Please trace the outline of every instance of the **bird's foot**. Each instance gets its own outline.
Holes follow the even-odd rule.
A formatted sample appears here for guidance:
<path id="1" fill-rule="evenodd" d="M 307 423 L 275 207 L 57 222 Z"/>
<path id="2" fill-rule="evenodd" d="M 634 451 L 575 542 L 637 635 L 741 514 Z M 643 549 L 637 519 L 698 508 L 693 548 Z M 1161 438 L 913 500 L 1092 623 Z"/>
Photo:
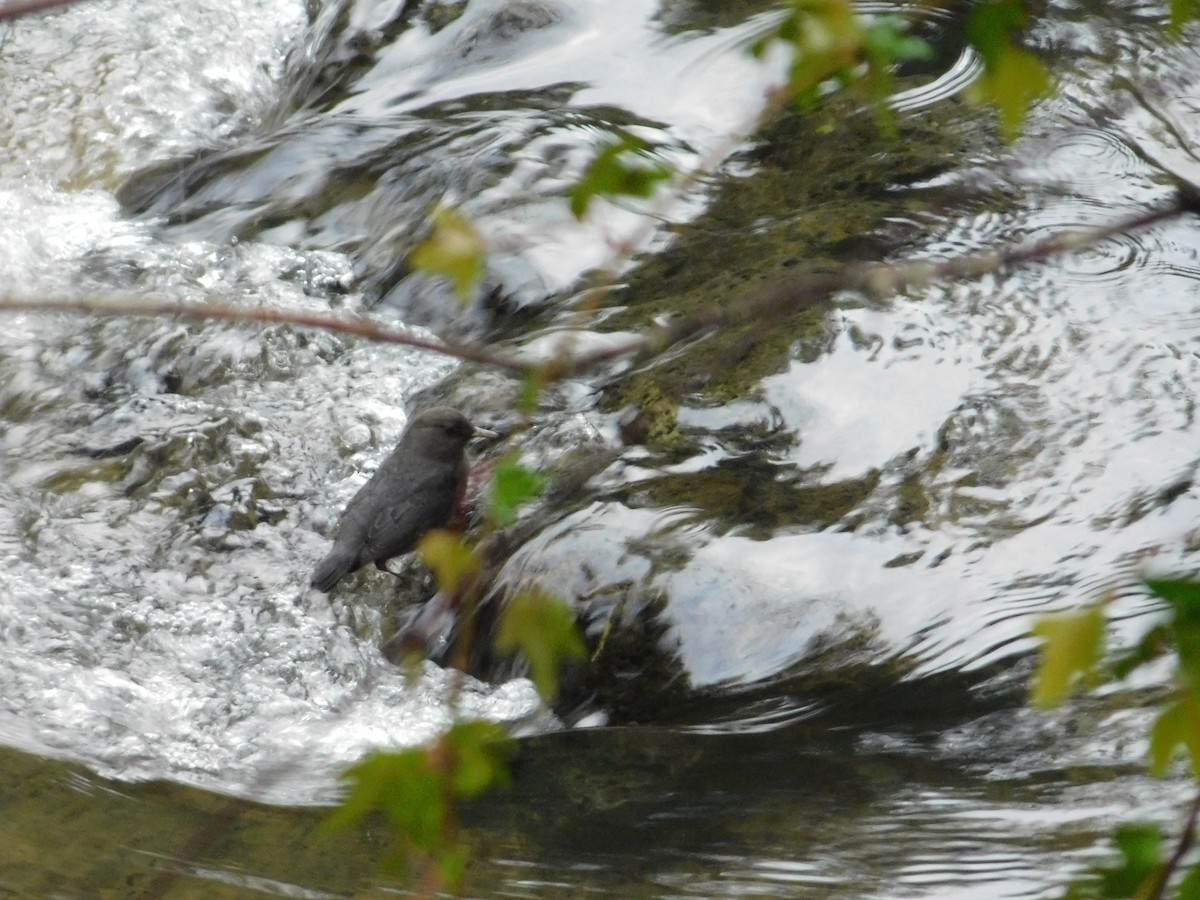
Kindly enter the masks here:
<path id="1" fill-rule="evenodd" d="M 389 560 L 376 560 L 375 565 L 378 570 L 397 577 L 401 576 L 403 573 L 390 568 L 389 563 L 393 560 L 387 559 Z"/>

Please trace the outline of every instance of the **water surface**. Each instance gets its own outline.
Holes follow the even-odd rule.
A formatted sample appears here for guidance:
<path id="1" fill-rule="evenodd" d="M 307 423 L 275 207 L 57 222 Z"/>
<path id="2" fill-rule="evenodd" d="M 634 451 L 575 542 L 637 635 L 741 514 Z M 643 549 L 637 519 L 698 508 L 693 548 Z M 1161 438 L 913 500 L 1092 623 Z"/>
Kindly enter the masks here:
<path id="1" fill-rule="evenodd" d="M 591 475 L 532 510 L 502 574 L 507 583 L 533 579 L 577 603 L 593 644 L 611 623 L 608 641 L 558 717 L 543 710 L 529 681 L 497 665 L 464 682 L 432 661 L 409 678 L 378 651 L 399 613 L 427 594 L 419 569 L 398 582 L 366 572 L 328 600 L 304 589 L 338 511 L 402 431 L 409 407 L 448 397 L 484 420 L 507 423 L 513 386 L 438 358 L 290 328 L 13 314 L 0 337 L 0 698 L 0 740 L 10 747 L 11 890 L 34 896 L 143 883 L 219 806 L 211 791 L 244 797 L 246 830 L 193 864 L 175 891 L 344 896 L 374 882 L 371 836 L 317 852 L 308 839 L 340 769 L 374 746 L 407 746 L 432 737 L 457 713 L 500 721 L 525 737 L 514 790 L 470 809 L 479 896 L 949 896 L 1045 897 L 1100 854 L 1112 823 L 1136 816 L 1176 826 L 1184 789 L 1140 774 L 1148 700 L 1166 676 L 1047 718 L 1021 708 L 1033 616 L 1114 591 L 1118 644 L 1155 615 L 1134 577 L 1145 568 L 1195 569 L 1195 221 L 1183 218 L 1061 260 L 869 302 L 849 295 L 705 372 L 702 345 L 651 370 L 652 395 L 630 373 L 551 391 L 520 445 L 531 461 L 561 473 L 582 449 L 598 451 Z M 580 276 L 632 232 L 646 252 L 592 328 L 641 328 L 651 316 L 855 257 L 943 257 L 1042 236 L 1168 202 L 1176 178 L 1193 176 L 1194 53 L 1161 42 L 1157 7 L 1096 12 L 1053 4 L 1030 37 L 1060 78 L 1060 96 L 1038 105 L 1014 147 L 997 142 L 987 115 L 954 94 L 974 71 L 950 16 L 925 26 L 940 43 L 936 63 L 901 80 L 899 144 L 837 98 L 810 120 L 789 119 L 752 140 L 743 135 L 771 78 L 742 48 L 774 15 L 771 4 L 724 5 L 613 3 L 380 4 L 163 7 L 102 1 L 2 27 L 0 280 L 14 296 L 128 296 L 314 311 L 373 308 L 388 321 L 451 327 L 533 344 L 563 328 Z M 576 225 L 560 197 L 599 142 L 617 126 L 634 128 L 680 166 L 715 155 L 725 164 L 647 230 L 644 204 L 608 205 Z M 490 243 L 488 285 L 468 312 L 401 262 L 436 199 L 463 204 Z M 633 397 L 644 410 L 669 409 L 672 427 L 640 437 L 621 424 Z M 69 819 L 81 826 L 79 862 L 37 853 Z"/>

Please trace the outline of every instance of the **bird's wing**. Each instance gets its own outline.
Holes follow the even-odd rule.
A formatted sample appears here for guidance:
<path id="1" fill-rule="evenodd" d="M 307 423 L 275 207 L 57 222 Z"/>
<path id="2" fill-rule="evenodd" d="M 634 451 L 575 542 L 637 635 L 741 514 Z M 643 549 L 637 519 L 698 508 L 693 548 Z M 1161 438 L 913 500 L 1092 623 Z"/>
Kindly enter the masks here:
<path id="1" fill-rule="evenodd" d="M 371 523 L 364 546 L 359 558 L 364 563 L 390 559 L 413 549 L 418 539 L 429 529 L 445 524 L 452 516 L 460 472 L 453 470 L 443 470 L 433 475 L 411 482 L 409 488 L 380 509 Z"/>
<path id="2" fill-rule="evenodd" d="M 358 541 L 366 541 L 375 526 L 375 521 L 385 514 L 388 506 L 403 504 L 409 496 L 422 491 L 425 482 L 436 481 L 438 477 L 437 472 L 422 479 L 418 468 L 402 458 L 398 452 L 394 452 L 380 464 L 372 476 L 356 493 L 343 510 L 339 523 L 339 533 L 357 530 L 360 536 Z"/>

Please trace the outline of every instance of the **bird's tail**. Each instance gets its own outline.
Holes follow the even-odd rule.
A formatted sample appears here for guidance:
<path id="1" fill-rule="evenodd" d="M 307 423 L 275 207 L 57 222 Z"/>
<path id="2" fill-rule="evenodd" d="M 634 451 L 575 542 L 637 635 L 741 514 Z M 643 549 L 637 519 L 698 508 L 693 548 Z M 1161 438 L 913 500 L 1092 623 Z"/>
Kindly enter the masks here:
<path id="1" fill-rule="evenodd" d="M 314 572 L 311 579 L 311 585 L 321 591 L 328 593 L 341 578 L 357 566 L 357 554 L 350 550 L 335 545 L 329 554 L 323 559 Z"/>

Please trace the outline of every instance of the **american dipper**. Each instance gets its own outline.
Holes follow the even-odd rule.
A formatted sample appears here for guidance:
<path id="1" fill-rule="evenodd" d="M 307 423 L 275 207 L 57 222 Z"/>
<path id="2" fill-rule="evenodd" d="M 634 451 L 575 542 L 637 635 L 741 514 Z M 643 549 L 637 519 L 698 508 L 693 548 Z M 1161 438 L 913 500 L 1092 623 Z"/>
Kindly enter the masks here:
<path id="1" fill-rule="evenodd" d="M 383 571 L 388 560 L 412 550 L 426 531 L 445 525 L 452 519 L 466 486 L 467 464 L 464 449 L 474 433 L 494 436 L 493 432 L 473 426 L 459 411 L 445 407 L 434 407 L 413 417 L 395 449 L 349 502 L 340 519 L 333 548 L 315 570 L 310 584 L 323 592 L 329 592 L 340 578 L 372 562 Z"/>

